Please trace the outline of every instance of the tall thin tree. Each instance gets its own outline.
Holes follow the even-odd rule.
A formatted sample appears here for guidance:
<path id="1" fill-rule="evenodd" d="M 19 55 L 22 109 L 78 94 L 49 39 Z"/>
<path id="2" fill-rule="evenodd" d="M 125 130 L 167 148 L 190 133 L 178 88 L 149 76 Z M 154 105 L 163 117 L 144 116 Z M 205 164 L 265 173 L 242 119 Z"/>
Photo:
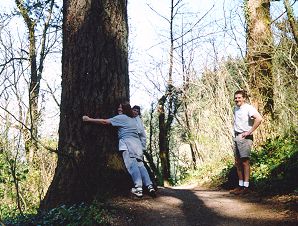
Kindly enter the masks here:
<path id="1" fill-rule="evenodd" d="M 297 19 L 296 19 L 294 14 L 292 5 L 290 4 L 289 0 L 284 0 L 284 5 L 287 13 L 288 21 L 289 21 L 293 36 L 296 43 L 298 46 L 298 24 Z"/>
<path id="2" fill-rule="evenodd" d="M 170 154 L 170 137 L 175 114 L 176 114 L 179 107 L 177 99 L 177 92 L 176 88 L 173 84 L 173 75 L 174 53 L 174 20 L 178 6 L 181 4 L 182 0 L 176 0 L 178 1 L 171 0 L 170 13 L 170 19 L 166 19 L 169 24 L 170 30 L 170 34 L 169 59 L 168 76 L 167 80 L 166 91 L 158 101 L 158 109 L 159 131 L 159 156 L 161 161 L 162 179 L 164 184 L 168 185 L 171 177 Z"/>
<path id="3" fill-rule="evenodd" d="M 28 54 L 28 60 L 30 69 L 29 84 L 29 92 L 28 111 L 26 121 L 26 128 L 22 131 L 25 139 L 25 146 L 27 157 L 27 161 L 32 164 L 34 156 L 38 149 L 38 144 L 37 140 L 38 136 L 38 130 L 40 119 L 39 115 L 40 93 L 41 82 L 43 77 L 43 73 L 45 60 L 51 49 L 54 46 L 58 39 L 57 37 L 50 37 L 49 32 L 57 33 L 59 29 L 59 13 L 55 12 L 55 8 L 60 8 L 56 5 L 55 0 L 40 1 L 34 2 L 30 2 L 22 0 L 14 0 L 18 9 L 18 13 L 22 16 L 27 30 Z M 37 38 L 40 34 L 40 39 Z"/>

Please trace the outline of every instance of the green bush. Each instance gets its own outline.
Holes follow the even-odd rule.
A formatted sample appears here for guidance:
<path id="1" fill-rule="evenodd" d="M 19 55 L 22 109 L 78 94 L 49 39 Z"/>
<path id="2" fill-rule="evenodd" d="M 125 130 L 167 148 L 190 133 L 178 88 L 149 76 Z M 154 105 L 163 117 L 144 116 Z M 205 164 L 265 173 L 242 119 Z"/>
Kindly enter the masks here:
<path id="1" fill-rule="evenodd" d="M 40 213 L 35 215 L 31 214 L 32 215 L 17 216 L 13 218 L 3 219 L 4 225 L 66 225 L 72 226 L 95 225 L 109 225 L 110 219 L 110 213 L 104 208 L 103 204 L 97 201 L 95 201 L 90 205 L 83 203 L 77 205 L 67 206 L 63 205 L 45 212 Z"/>
<path id="2" fill-rule="evenodd" d="M 292 129 L 291 131 L 281 136 L 270 139 L 251 154 L 251 174 L 250 183 L 254 190 L 259 192 L 262 194 L 286 194 L 298 191 L 298 144 L 297 140 L 298 134 L 296 130 Z M 214 180 L 222 182 L 220 187 L 227 189 L 237 186 L 238 181 L 237 177 L 236 168 L 228 161 L 225 168 L 218 174 L 213 177 Z"/>
<path id="3" fill-rule="evenodd" d="M 298 179 L 297 175 L 298 169 L 298 151 L 297 134 L 296 130 L 291 132 L 282 137 L 277 137 L 273 139 L 268 140 L 265 144 L 261 146 L 257 152 L 253 152 L 251 158 L 252 171 L 251 180 L 256 189 L 260 192 L 265 193 L 287 193 L 295 191 L 298 187 Z"/>

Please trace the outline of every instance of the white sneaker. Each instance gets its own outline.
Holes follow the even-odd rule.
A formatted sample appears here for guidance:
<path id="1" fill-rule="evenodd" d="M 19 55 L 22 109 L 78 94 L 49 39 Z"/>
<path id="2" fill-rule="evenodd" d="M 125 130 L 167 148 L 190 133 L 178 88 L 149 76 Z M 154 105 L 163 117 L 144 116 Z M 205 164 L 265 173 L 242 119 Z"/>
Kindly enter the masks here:
<path id="1" fill-rule="evenodd" d="M 136 187 L 138 188 L 133 188 L 131 189 L 131 193 L 135 195 L 136 197 L 141 198 L 143 195 L 142 188 Z"/>

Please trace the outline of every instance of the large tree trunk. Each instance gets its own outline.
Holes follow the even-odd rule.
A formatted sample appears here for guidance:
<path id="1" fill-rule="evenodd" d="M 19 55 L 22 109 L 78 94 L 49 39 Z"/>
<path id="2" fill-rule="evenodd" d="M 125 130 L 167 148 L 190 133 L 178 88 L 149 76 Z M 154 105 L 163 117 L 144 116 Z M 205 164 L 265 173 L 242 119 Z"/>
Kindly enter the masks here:
<path id="1" fill-rule="evenodd" d="M 246 0 L 247 5 L 246 10 L 246 19 L 248 27 L 247 34 L 247 57 L 248 69 L 252 98 L 251 97 L 253 103 L 263 115 L 266 120 L 262 127 L 264 130 L 260 129 L 256 132 L 262 136 L 257 136 L 262 140 L 266 138 L 262 135 L 265 130 L 269 130 L 269 122 L 274 116 L 273 82 L 272 67 L 272 49 L 273 41 L 270 23 L 271 25 L 270 12 L 270 0 Z"/>
<path id="2" fill-rule="evenodd" d="M 118 151 L 118 143 L 116 130 L 108 126 L 93 125 L 82 122 L 82 115 L 86 114 L 92 117 L 107 118 L 115 114 L 116 105 L 122 100 L 129 98 L 129 88 L 127 50 L 128 29 L 127 24 L 127 2 L 123 0 L 92 0 L 88 1 L 76 0 L 64 0 L 63 43 L 62 66 L 62 89 L 58 152 L 58 163 L 53 181 L 40 208 L 52 208 L 62 204 L 69 204 L 92 200 L 97 195 L 101 195 L 106 192 L 114 194 L 128 187 L 131 182 L 125 171 L 121 156 Z"/>
<path id="3" fill-rule="evenodd" d="M 270 15 L 270 0 L 247 0 L 248 6 L 248 16 L 247 20 L 248 28 L 247 38 L 248 36 L 247 45 L 248 52 L 247 50 L 248 67 L 250 79 L 250 83 L 252 90 L 254 101 L 258 106 L 262 113 L 267 114 L 273 114 L 273 87 L 272 64 L 272 34 L 270 26 L 271 22 Z"/>

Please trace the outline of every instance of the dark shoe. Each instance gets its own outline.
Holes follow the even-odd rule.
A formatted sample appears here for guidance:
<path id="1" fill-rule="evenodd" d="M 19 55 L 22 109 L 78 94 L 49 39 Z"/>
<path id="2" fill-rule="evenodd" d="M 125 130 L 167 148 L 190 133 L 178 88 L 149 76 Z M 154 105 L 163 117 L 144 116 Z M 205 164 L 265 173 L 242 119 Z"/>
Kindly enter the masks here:
<path id="1" fill-rule="evenodd" d="M 229 192 L 231 194 L 238 195 L 243 189 L 243 187 L 239 186 L 238 187 L 234 189 Z"/>
<path id="2" fill-rule="evenodd" d="M 147 188 L 150 196 L 152 197 L 156 197 L 156 192 L 153 186 L 154 185 L 148 185 Z"/>
<path id="3" fill-rule="evenodd" d="M 143 195 L 142 188 L 138 188 L 137 186 L 137 188 L 133 188 L 131 189 L 131 193 L 135 195 L 136 197 L 141 198 L 142 198 Z"/>
<path id="4" fill-rule="evenodd" d="M 251 191 L 248 187 L 244 187 L 240 193 L 239 191 L 239 195 L 244 195 L 252 193 L 251 192 Z"/>

